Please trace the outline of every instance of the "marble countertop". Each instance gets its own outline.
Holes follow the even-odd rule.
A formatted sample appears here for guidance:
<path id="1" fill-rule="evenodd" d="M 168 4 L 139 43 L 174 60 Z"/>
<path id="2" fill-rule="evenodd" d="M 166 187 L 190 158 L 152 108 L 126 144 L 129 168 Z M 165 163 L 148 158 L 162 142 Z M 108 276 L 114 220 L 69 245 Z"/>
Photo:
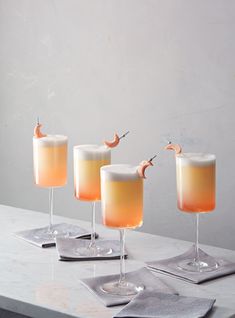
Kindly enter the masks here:
<path id="1" fill-rule="evenodd" d="M 13 236 L 12 233 L 18 231 L 47 225 L 48 219 L 48 214 L 0 205 L 0 222 L 1 226 L 0 239 L 0 308 L 8 310 L 24 315 L 37 318 L 59 318 L 63 317 L 100 318 L 110 318 L 121 309 L 121 306 L 111 308 L 107 308 L 97 299 L 79 282 L 79 278 L 118 273 L 119 271 L 119 260 L 103 261 L 65 262 L 58 261 L 58 256 L 55 248 L 41 249 Z M 127 231 L 126 240 L 129 257 L 126 263 L 126 271 L 134 270 L 144 266 L 144 262 L 174 256 L 185 251 L 191 244 L 190 242 L 182 241 L 165 237 L 143 233 L 136 231 Z M 199 297 L 216 298 L 216 304 L 209 317 L 223 318 L 228 317 L 235 317 L 235 274 L 199 285 L 187 283 L 161 274 L 155 274 L 170 284 L 182 295 Z M 203 246 L 204 250 L 212 255 L 217 255 L 235 262 L 235 251 L 208 246 Z M 118 231 L 105 229 L 102 225 L 97 225 L 97 231 L 101 237 L 114 238 L 118 239 Z M 68 222 L 77 224 L 88 229 L 90 223 L 82 221 L 55 216 L 54 222 Z"/>

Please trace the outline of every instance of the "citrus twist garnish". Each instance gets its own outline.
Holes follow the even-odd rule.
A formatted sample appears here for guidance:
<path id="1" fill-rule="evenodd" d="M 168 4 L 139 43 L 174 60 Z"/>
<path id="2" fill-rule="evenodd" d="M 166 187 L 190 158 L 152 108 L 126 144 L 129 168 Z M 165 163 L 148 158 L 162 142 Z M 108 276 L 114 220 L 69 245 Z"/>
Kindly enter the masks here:
<path id="1" fill-rule="evenodd" d="M 181 153 L 182 151 L 182 147 L 178 144 L 173 144 L 169 141 L 168 145 L 163 148 L 166 150 L 171 150 L 175 151 L 175 153 L 176 155 Z"/>
<path id="2" fill-rule="evenodd" d="M 37 119 L 37 123 L 34 129 L 34 136 L 35 138 L 39 138 L 46 137 L 47 135 L 42 133 L 41 130 L 42 125 L 40 124 L 39 119 L 38 117 Z"/>
<path id="3" fill-rule="evenodd" d="M 140 177 L 146 179 L 145 171 L 149 166 L 153 166 L 153 162 L 152 164 L 153 159 L 158 155 L 154 155 L 153 157 L 148 160 L 145 160 L 140 163 L 138 167 L 137 171 Z"/>
<path id="4" fill-rule="evenodd" d="M 112 141 L 104 141 L 104 143 L 107 147 L 112 148 L 116 147 L 119 144 L 120 140 L 121 139 L 125 137 L 126 137 L 126 136 L 129 132 L 128 130 L 126 133 L 119 137 L 117 133 L 115 133 Z"/>

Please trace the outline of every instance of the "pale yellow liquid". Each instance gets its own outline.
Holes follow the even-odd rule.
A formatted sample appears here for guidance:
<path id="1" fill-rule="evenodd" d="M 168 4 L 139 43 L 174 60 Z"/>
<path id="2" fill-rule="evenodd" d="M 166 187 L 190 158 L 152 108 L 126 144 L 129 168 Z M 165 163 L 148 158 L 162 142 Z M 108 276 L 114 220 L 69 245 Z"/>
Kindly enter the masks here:
<path id="1" fill-rule="evenodd" d="M 102 180 L 102 202 L 103 220 L 103 224 L 109 227 L 118 228 L 135 228 L 141 226 L 143 222 L 143 179 L 139 178 L 123 181 Z"/>
<path id="2" fill-rule="evenodd" d="M 100 173 L 100 168 L 105 165 L 110 165 L 110 159 L 94 160 L 75 159 L 74 164 L 74 177 L 75 193 L 75 197 L 80 200 L 92 201 L 96 201 L 101 199 Z"/>
<path id="3" fill-rule="evenodd" d="M 49 145 L 49 146 L 44 143 L 37 142 L 35 141 L 33 145 L 34 155 L 34 174 L 35 182 L 38 186 L 45 187 L 55 187 L 64 186 L 67 181 L 67 143 L 62 144 L 58 145 Z"/>

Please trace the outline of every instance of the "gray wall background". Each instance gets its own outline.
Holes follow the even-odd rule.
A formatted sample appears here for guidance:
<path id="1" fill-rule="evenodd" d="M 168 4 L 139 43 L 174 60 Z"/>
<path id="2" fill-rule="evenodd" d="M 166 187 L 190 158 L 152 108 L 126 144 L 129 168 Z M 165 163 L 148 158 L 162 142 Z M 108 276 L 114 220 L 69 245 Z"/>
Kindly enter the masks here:
<path id="1" fill-rule="evenodd" d="M 202 216 L 201 227 L 201 242 L 228 248 L 235 249 L 235 177 L 235 137 L 234 133 L 235 117 L 235 1 L 230 0 L 61 0 L 0 0 L 0 203 L 47 212 L 47 191 L 34 187 L 32 168 L 32 136 L 37 114 L 41 117 L 46 132 L 66 134 L 69 138 L 69 184 L 55 193 L 56 214 L 89 220 L 90 216 L 90 204 L 76 201 L 73 196 L 72 145 L 86 143 L 101 143 L 104 139 L 112 136 L 114 131 L 121 133 L 130 130 L 131 134 L 113 152 L 113 163 L 137 163 L 159 152 L 155 167 L 148 171 L 148 178 L 145 183 L 145 219 L 142 231 L 189 240 L 194 240 L 194 221 L 192 216 L 178 212 L 176 206 L 175 168 L 173 153 L 161 151 L 167 138 L 182 144 L 185 151 L 211 152 L 217 154 L 217 207 L 214 213 Z"/>

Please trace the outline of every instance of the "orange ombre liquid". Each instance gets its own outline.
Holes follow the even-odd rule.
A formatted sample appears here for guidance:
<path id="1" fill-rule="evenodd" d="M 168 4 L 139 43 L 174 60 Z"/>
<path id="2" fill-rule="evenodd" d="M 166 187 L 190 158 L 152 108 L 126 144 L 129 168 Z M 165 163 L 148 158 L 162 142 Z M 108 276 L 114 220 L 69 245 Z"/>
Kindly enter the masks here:
<path id="1" fill-rule="evenodd" d="M 110 149 L 105 146 L 91 145 L 83 145 L 79 146 L 74 146 L 74 179 L 75 193 L 75 197 L 80 200 L 91 201 L 96 201 L 101 199 L 100 174 L 100 168 L 105 165 L 109 165 L 111 161 L 111 153 Z"/>
<path id="2" fill-rule="evenodd" d="M 34 177 L 36 185 L 43 187 L 57 187 L 64 186 L 67 181 L 67 137 L 60 135 L 48 135 L 41 138 L 33 138 L 33 150 L 34 172 Z"/>
<path id="3" fill-rule="evenodd" d="M 116 228 L 135 228 L 141 226 L 143 222 L 143 179 L 137 174 L 137 167 L 128 165 L 112 165 L 101 168 L 101 181 L 102 203 L 103 224 L 109 227 Z"/>
<path id="4" fill-rule="evenodd" d="M 216 165 L 216 160 L 215 156 L 211 154 L 191 153 L 183 153 L 176 156 L 176 163 L 177 185 L 178 204 L 178 208 L 182 211 L 187 212 L 209 212 L 215 209 L 215 199 L 216 195 L 215 193 L 216 173 L 215 169 Z"/>

